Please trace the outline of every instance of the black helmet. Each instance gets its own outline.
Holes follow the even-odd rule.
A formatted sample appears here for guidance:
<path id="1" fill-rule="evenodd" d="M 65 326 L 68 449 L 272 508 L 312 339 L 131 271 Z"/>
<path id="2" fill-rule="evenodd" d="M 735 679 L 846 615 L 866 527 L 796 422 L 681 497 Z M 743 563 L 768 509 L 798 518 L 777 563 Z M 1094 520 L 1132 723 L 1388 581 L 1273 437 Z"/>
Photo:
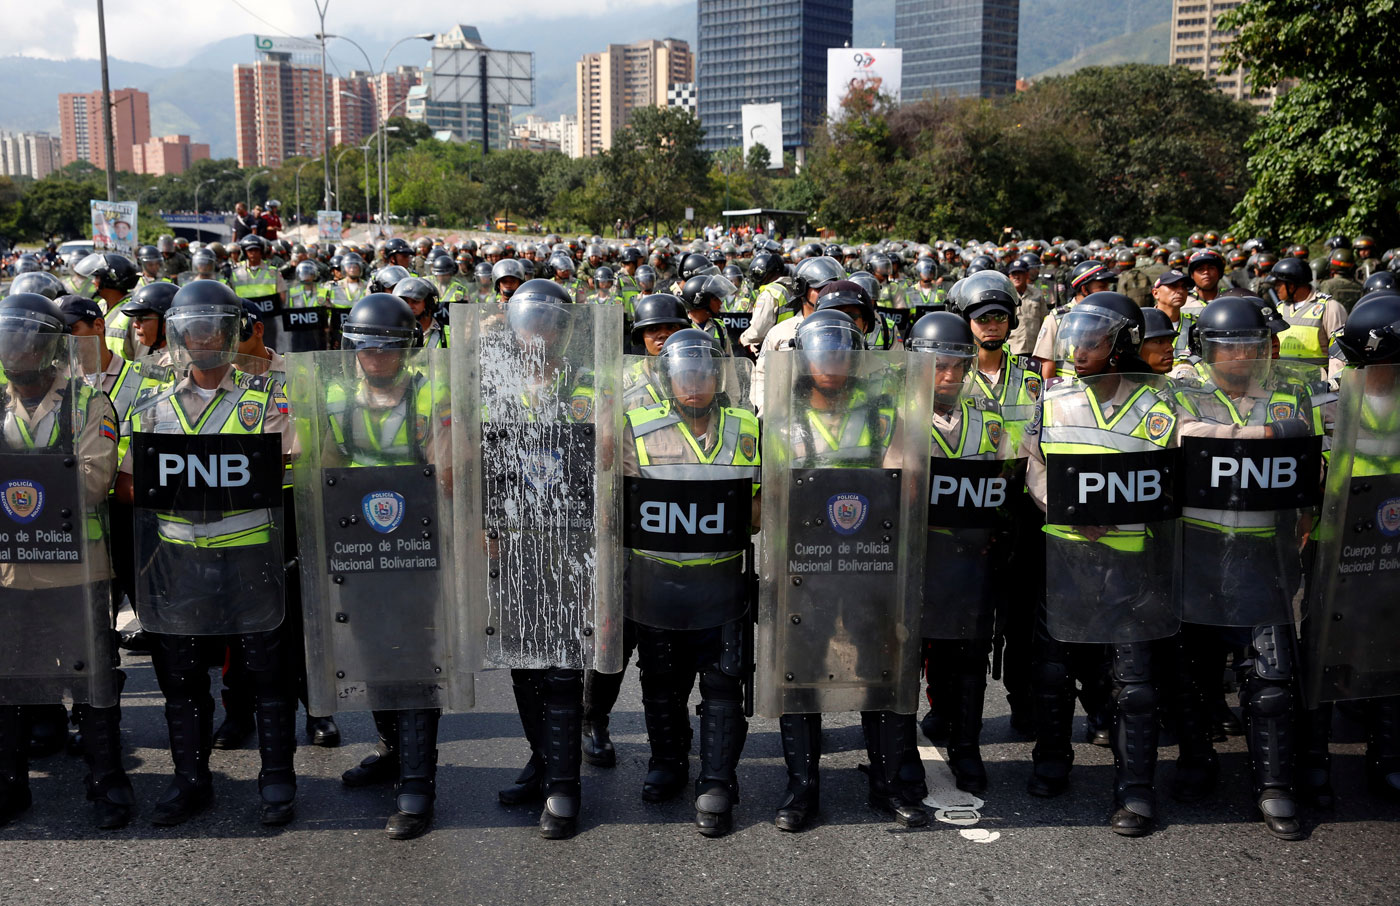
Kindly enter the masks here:
<path id="1" fill-rule="evenodd" d="M 139 275 L 131 261 L 123 255 L 109 252 L 97 252 L 86 256 L 75 266 L 74 271 L 80 276 L 91 279 L 99 289 L 114 289 L 124 293 L 134 289 L 139 280 Z"/>
<path id="2" fill-rule="evenodd" d="M 352 276 L 359 277 L 363 277 L 364 273 L 365 265 L 364 259 L 358 253 L 350 252 L 342 256 L 341 267 L 342 272 L 351 277 L 351 271 L 353 267 L 357 272 Z"/>
<path id="3" fill-rule="evenodd" d="M 1106 282 L 1112 285 L 1116 285 L 1118 276 L 1099 262 L 1091 260 L 1086 260 L 1074 266 L 1071 272 L 1070 283 L 1071 289 L 1076 290 L 1093 282 Z"/>
<path id="4" fill-rule="evenodd" d="M 722 268 L 726 264 L 727 259 L 724 253 L 718 249 L 713 249 L 708 252 L 706 256 L 712 265 L 718 268 Z"/>
<path id="5" fill-rule="evenodd" d="M 1280 283 L 1298 286 L 1311 286 L 1313 275 L 1309 265 L 1305 260 L 1290 256 L 1280 260 L 1272 267 L 1267 276 L 1270 283 Z"/>
<path id="6" fill-rule="evenodd" d="M 890 256 L 882 253 L 871 255 L 867 263 L 867 270 L 876 276 L 888 276 L 892 273 L 893 265 Z"/>
<path id="7" fill-rule="evenodd" d="M 819 293 L 816 307 L 817 311 L 836 309 L 843 310 L 854 308 L 858 309 L 860 318 L 864 320 L 867 334 L 878 325 L 876 310 L 869 293 L 861 284 L 848 280 L 838 280 L 825 285 Z"/>
<path id="8" fill-rule="evenodd" d="M 619 258 L 620 262 L 624 264 L 635 263 L 640 263 L 645 260 L 645 256 L 642 250 L 634 246 L 629 246 L 622 249 Z"/>
<path id="9" fill-rule="evenodd" d="M 297 282 L 303 282 L 316 281 L 320 275 L 320 269 L 316 262 L 308 259 L 299 263 L 295 269 L 295 278 Z"/>
<path id="10" fill-rule="evenodd" d="M 781 256 L 771 252 L 763 251 L 755 254 L 749 265 L 748 276 L 752 285 L 760 288 L 784 275 L 784 265 Z"/>
<path id="11" fill-rule="evenodd" d="M 218 265 L 218 258 L 215 252 L 207 248 L 202 248 L 194 252 L 191 258 L 191 267 L 197 273 L 208 273 L 212 274 L 214 270 Z"/>
<path id="12" fill-rule="evenodd" d="M 967 276 L 978 272 L 995 268 L 995 263 L 994 259 L 987 255 L 977 255 L 969 262 L 965 272 Z"/>
<path id="13" fill-rule="evenodd" d="M 801 247 L 799 255 L 803 259 L 819 257 L 824 256 L 824 251 L 821 245 L 816 242 L 812 242 Z"/>
<path id="14" fill-rule="evenodd" d="M 517 260 L 520 264 L 525 280 L 532 279 L 536 276 L 537 267 L 535 261 L 527 258 L 520 258 L 507 260 Z M 539 268 L 543 269 L 545 265 L 541 264 Z"/>
<path id="15" fill-rule="evenodd" d="M 836 308 L 831 308 L 806 316 L 798 326 L 793 341 L 793 348 L 810 352 L 859 351 L 866 349 L 866 337 L 852 317 Z"/>
<path id="16" fill-rule="evenodd" d="M 1341 234 L 1330 237 L 1324 244 L 1328 250 L 1333 250 L 1341 248 L 1351 249 L 1351 240 L 1347 237 Z"/>
<path id="17" fill-rule="evenodd" d="M 797 265 L 794 276 L 799 300 L 804 301 L 809 290 L 818 289 L 833 281 L 845 279 L 847 275 L 845 269 L 836 259 L 819 255 L 815 257 L 805 258 Z"/>
<path id="18" fill-rule="evenodd" d="M 1262 307 L 1244 296 L 1226 296 L 1222 295 L 1209 303 L 1191 325 L 1188 342 L 1193 355 L 1205 357 L 1203 350 L 1206 342 L 1214 340 L 1226 342 L 1265 344 L 1252 358 L 1268 358 L 1268 340 L 1272 333 Z"/>
<path id="19" fill-rule="evenodd" d="M 687 327 L 693 324 L 688 316 L 686 304 L 674 294 L 659 293 L 644 297 L 636 302 L 630 340 L 636 345 L 642 342 L 645 328 L 658 325 L 671 324 Z"/>
<path id="20" fill-rule="evenodd" d="M 717 341 L 707 332 L 694 328 L 686 328 L 676 332 L 666 339 L 658 356 L 658 369 L 662 385 L 684 413 L 693 416 L 703 415 L 717 404 L 723 381 L 723 352 Z M 687 383 L 708 377 L 713 380 L 714 393 L 707 405 L 700 407 L 686 406 L 681 400 L 682 392 L 677 390 L 676 383 Z"/>
<path id="21" fill-rule="evenodd" d="M 558 276 L 564 273 L 571 275 L 576 271 L 576 265 L 572 257 L 568 255 L 560 253 L 556 253 L 550 256 L 546 263 L 554 276 Z"/>
<path id="22" fill-rule="evenodd" d="M 1111 342 L 1110 364 L 1117 364 L 1120 371 L 1148 371 L 1137 355 L 1144 329 L 1143 309 L 1125 295 L 1110 291 L 1099 291 L 1084 297 L 1064 317 L 1058 334 L 1055 355 L 1056 360 L 1074 361 L 1073 349 L 1081 343 L 1080 337 L 1095 334 L 1108 337 Z"/>
<path id="23" fill-rule="evenodd" d="M 605 266 L 598 266 L 594 272 L 593 277 L 595 284 L 606 284 L 611 286 L 615 280 L 615 276 L 612 268 Z"/>
<path id="24" fill-rule="evenodd" d="M 990 308 L 1008 314 L 1010 329 L 1017 326 L 1017 312 L 1019 297 L 1009 277 L 995 270 L 983 270 L 958 281 L 956 305 L 958 313 L 969 322 Z"/>
<path id="25" fill-rule="evenodd" d="M 710 300 L 715 298 L 723 305 L 734 295 L 734 286 L 719 273 L 695 275 L 686 280 L 679 294 L 688 311 L 703 308 L 708 309 Z"/>
<path id="26" fill-rule="evenodd" d="M 735 285 L 736 289 L 742 284 L 744 278 L 743 271 L 736 265 L 732 264 L 728 264 L 722 268 L 721 273 Z"/>
<path id="27" fill-rule="evenodd" d="M 431 311 L 436 305 L 439 295 L 437 286 L 425 278 L 411 276 L 400 281 L 394 286 L 393 295 L 411 301 L 421 301 L 427 306 L 426 310 Z"/>
<path id="28" fill-rule="evenodd" d="M 238 246 L 246 252 L 254 250 L 265 253 L 267 249 L 267 243 L 263 238 L 255 234 L 250 233 L 238 241 Z"/>
<path id="29" fill-rule="evenodd" d="M 20 256 L 14 266 L 15 273 L 22 274 L 43 271 L 43 266 L 36 256 L 30 253 L 25 253 Z"/>
<path id="30" fill-rule="evenodd" d="M 679 279 L 683 282 L 687 281 L 696 276 L 708 274 L 718 274 L 720 270 L 702 253 L 690 253 L 683 258 L 678 272 Z"/>
<path id="31" fill-rule="evenodd" d="M 1396 291 L 1400 286 L 1400 280 L 1397 280 L 1396 276 L 1387 270 L 1374 272 L 1363 284 L 1363 291 L 1367 294 L 1379 291 Z"/>
<path id="32" fill-rule="evenodd" d="M 430 271 L 435 276 L 449 276 L 454 274 L 459 270 L 456 262 L 449 254 L 441 254 L 433 256 L 430 266 Z"/>
<path id="33" fill-rule="evenodd" d="M 151 262 L 161 262 L 163 258 L 160 251 L 154 246 L 150 245 L 143 245 L 138 247 L 136 255 L 137 260 L 142 263 Z"/>
<path id="34" fill-rule="evenodd" d="M 1155 307 L 1143 308 L 1144 325 L 1143 340 L 1165 337 L 1176 338 L 1179 332 L 1166 313 Z"/>
<path id="35" fill-rule="evenodd" d="M 643 292 L 650 292 L 654 290 L 657 278 L 657 274 L 654 268 L 649 265 L 642 265 L 637 270 L 635 276 L 640 287 Z"/>
<path id="36" fill-rule="evenodd" d="M 406 301 L 389 293 L 377 292 L 368 294 L 356 302 L 345 317 L 342 327 L 342 349 L 352 350 L 364 348 L 408 348 L 417 345 L 421 332 L 415 316 Z"/>
<path id="37" fill-rule="evenodd" d="M 230 287 L 220 281 L 196 280 L 178 289 L 166 314 L 166 331 L 168 344 L 179 360 L 187 362 L 199 369 L 210 370 L 232 362 L 240 339 L 240 326 L 244 312 L 242 301 Z"/>
<path id="38" fill-rule="evenodd" d="M 395 285 L 402 280 L 411 276 L 410 272 L 403 266 L 395 265 L 390 265 L 379 269 L 371 280 L 368 288 L 371 293 L 391 293 Z"/>
<path id="39" fill-rule="evenodd" d="M 397 254 L 406 254 L 411 256 L 413 251 L 408 242 L 397 236 L 386 241 L 383 246 L 384 259 L 388 261 L 391 256 Z"/>
<path id="40" fill-rule="evenodd" d="M 13 295 L 24 293 L 37 293 L 55 301 L 67 292 L 62 282 L 52 274 L 41 271 L 23 273 L 13 279 L 6 294 Z"/>
<path id="41" fill-rule="evenodd" d="M 849 274 L 845 279 L 862 287 L 872 301 L 878 299 L 881 289 L 881 284 L 873 275 L 866 271 L 861 270 Z"/>
<path id="42" fill-rule="evenodd" d="M 517 286 L 527 281 L 521 259 L 512 259 L 502 258 L 493 265 L 488 265 L 491 269 L 492 288 L 504 298 L 509 299 L 515 290 L 507 291 L 501 289 L 500 283 L 503 278 L 512 277 L 521 282 Z"/>
<path id="43" fill-rule="evenodd" d="M 976 352 L 976 342 L 967 321 L 959 315 L 949 311 L 933 311 L 922 316 L 912 327 L 909 343 L 910 350 L 926 353 L 936 353 L 971 358 Z"/>
<path id="44" fill-rule="evenodd" d="M 914 268 L 917 278 L 922 279 L 936 279 L 942 273 L 942 268 L 934 258 L 926 256 L 922 256 L 916 260 Z"/>
<path id="45" fill-rule="evenodd" d="M 483 261 L 475 264 L 473 273 L 478 282 L 483 284 L 492 282 L 493 272 L 493 265 Z"/>
<path id="46" fill-rule="evenodd" d="M 1400 294 L 1382 291 L 1364 295 L 1353 307 L 1342 330 L 1334 334 L 1333 340 L 1341 350 L 1347 362 L 1358 366 L 1400 363 Z"/>
<path id="47" fill-rule="evenodd" d="M 131 316 L 144 313 L 154 312 L 164 316 L 170 308 L 180 288 L 171 283 L 162 281 L 146 285 L 135 291 L 130 300 L 120 307 L 121 313 Z"/>
<path id="48" fill-rule="evenodd" d="M 30 380 L 37 381 L 50 374 L 57 365 L 67 329 L 65 320 L 58 306 L 52 299 L 37 293 L 11 293 L 0 302 L 0 366 L 9 378 L 25 383 Z"/>

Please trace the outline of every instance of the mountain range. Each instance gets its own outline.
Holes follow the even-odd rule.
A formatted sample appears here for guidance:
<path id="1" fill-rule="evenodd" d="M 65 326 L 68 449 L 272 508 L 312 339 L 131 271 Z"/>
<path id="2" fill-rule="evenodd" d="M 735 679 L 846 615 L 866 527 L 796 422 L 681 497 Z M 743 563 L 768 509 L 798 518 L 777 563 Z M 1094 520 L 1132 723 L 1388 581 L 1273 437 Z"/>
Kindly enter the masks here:
<path id="1" fill-rule="evenodd" d="M 1017 72 L 1024 77 L 1063 74 L 1084 65 L 1121 62 L 1164 62 L 1171 0 L 1021 0 Z M 214 158 L 235 156 L 231 65 L 255 59 L 251 34 L 242 34 L 169 54 L 168 65 L 157 66 L 120 59 L 120 48 L 113 48 L 109 74 L 113 87 L 135 87 L 151 94 L 152 135 L 189 134 L 194 141 L 209 142 Z M 575 111 L 575 63 L 582 54 L 607 44 L 670 36 L 695 44 L 696 22 L 693 4 L 665 9 L 640 7 L 616 18 L 551 13 L 548 22 L 515 35 L 503 29 L 484 28 L 482 37 L 490 47 L 535 52 L 536 107 L 515 110 L 553 118 Z M 94 90 L 101 82 L 96 59 L 50 60 L 18 56 L 0 57 L 0 83 L 12 86 L 0 99 L 0 129 L 58 132 L 57 95 L 62 92 Z M 854 46 L 894 45 L 894 0 L 855 0 Z M 341 41 L 330 43 L 331 73 L 364 67 L 359 53 Z M 424 45 L 406 44 L 396 49 L 388 64 L 425 64 Z M 368 48 L 383 46 L 383 34 L 350 30 L 348 35 Z"/>

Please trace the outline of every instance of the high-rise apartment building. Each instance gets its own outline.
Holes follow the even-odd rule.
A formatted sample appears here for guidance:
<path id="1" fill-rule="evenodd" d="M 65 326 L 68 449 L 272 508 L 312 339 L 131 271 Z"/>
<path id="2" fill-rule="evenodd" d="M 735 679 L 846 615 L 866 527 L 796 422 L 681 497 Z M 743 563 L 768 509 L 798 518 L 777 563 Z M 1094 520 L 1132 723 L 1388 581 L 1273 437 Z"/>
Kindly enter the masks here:
<path id="1" fill-rule="evenodd" d="M 326 137 L 325 99 L 320 64 L 297 58 L 291 52 L 263 51 L 257 63 L 233 65 L 237 159 L 241 167 L 276 166 L 289 158 L 322 153 Z"/>
<path id="2" fill-rule="evenodd" d="M 696 89 L 699 117 L 706 131 L 703 149 L 710 151 L 741 145 L 741 106 L 751 103 L 782 103 L 783 146 L 790 150 L 808 145 L 812 130 L 823 120 L 826 96 L 827 48 L 848 46 L 853 36 L 853 0 L 697 0 L 698 39 Z"/>
<path id="3" fill-rule="evenodd" d="M 0 133 L 0 176 L 24 176 L 42 180 L 50 173 L 59 168 L 61 156 L 61 144 L 59 139 L 46 133 L 32 132 Z"/>
<path id="4" fill-rule="evenodd" d="M 1015 91 L 1020 0 L 895 0 L 895 45 L 902 50 L 902 99 L 918 100 L 924 97 L 995 97 Z"/>
<path id="5" fill-rule="evenodd" d="M 584 55 L 576 65 L 577 114 L 582 156 L 592 156 L 611 148 L 614 133 L 628 123 L 632 109 L 650 106 L 667 106 L 668 90 L 674 85 L 691 82 L 694 77 L 694 60 L 687 42 L 671 38 L 640 41 L 625 45 L 613 44 L 603 51 Z"/>
<path id="6" fill-rule="evenodd" d="M 134 172 L 158 176 L 183 173 L 196 161 L 210 158 L 210 145 L 203 143 L 193 143 L 186 134 L 150 138 L 145 144 L 133 146 Z"/>
<path id="7" fill-rule="evenodd" d="M 1255 95 L 1248 87 L 1245 70 L 1242 68 L 1227 76 L 1220 72 L 1224 49 L 1235 35 L 1235 31 L 1220 31 L 1215 28 L 1216 19 L 1226 11 L 1239 6 L 1239 0 L 1173 0 L 1172 22 L 1169 53 L 1169 59 L 1173 65 L 1180 65 L 1201 73 L 1219 90 L 1233 98 L 1262 106 L 1269 105 L 1277 92 L 1271 90 Z"/>
<path id="8" fill-rule="evenodd" d="M 99 169 L 105 169 L 107 165 L 102 123 L 102 91 L 83 93 L 62 93 L 58 99 L 60 128 L 60 167 L 85 159 Z M 115 170 L 134 172 L 134 145 L 143 144 L 151 138 L 149 96 L 146 92 L 130 88 L 111 90 L 111 117 Z"/>
<path id="9" fill-rule="evenodd" d="M 329 80 L 329 108 L 331 116 L 330 132 L 332 145 L 358 143 L 373 133 L 381 121 L 397 116 L 406 116 L 406 106 L 410 90 L 422 83 L 423 70 L 414 66 L 400 66 L 395 70 L 374 76 L 366 71 L 351 70 L 346 77 L 334 77 Z"/>

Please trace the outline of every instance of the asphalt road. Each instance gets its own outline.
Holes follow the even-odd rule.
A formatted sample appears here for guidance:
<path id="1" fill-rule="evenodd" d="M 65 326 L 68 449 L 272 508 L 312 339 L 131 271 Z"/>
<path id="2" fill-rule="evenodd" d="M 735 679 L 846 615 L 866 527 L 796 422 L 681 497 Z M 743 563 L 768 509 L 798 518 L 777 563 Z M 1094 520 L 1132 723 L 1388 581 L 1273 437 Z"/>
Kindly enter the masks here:
<path id="1" fill-rule="evenodd" d="M 984 746 L 992 783 L 982 804 L 952 789 L 951 777 L 931 748 L 923 750 L 938 817 L 927 829 L 903 830 L 875 815 L 864 802 L 863 747 L 857 715 L 828 716 L 824 740 L 822 822 L 804 835 L 784 834 L 770 820 L 785 781 L 776 721 L 754 720 L 740 772 L 742 795 L 732 836 L 710 841 L 695 833 L 689 801 L 647 806 L 639 795 L 647 754 L 636 676 L 630 672 L 613 722 L 620 764 L 612 770 L 584 767 L 584 812 L 579 835 L 570 841 L 542 841 L 535 836 L 536 809 L 500 807 L 494 794 L 527 758 L 506 674 L 498 671 L 478 678 L 476 711 L 443 719 L 437 819 L 431 834 L 413 842 L 390 841 L 381 830 L 392 803 L 391 790 L 344 790 L 337 777 L 367 752 L 373 731 L 367 714 L 342 715 L 343 748 L 301 747 L 298 819 L 284 829 L 258 826 L 255 749 L 213 754 L 217 801 L 210 811 L 177 829 L 155 829 L 146 820 L 170 770 L 160 701 L 147 658 L 129 658 L 123 729 L 140 812 L 130 828 L 113 833 L 91 830 L 81 785 L 81 760 L 62 754 L 35 762 L 33 810 L 0 832 L 0 904 L 336 904 L 875 904 L 898 903 L 1097 904 L 1400 904 L 1400 809 L 1368 799 L 1361 776 L 1362 749 L 1357 728 L 1339 716 L 1335 760 L 1340 805 L 1332 815 L 1308 815 L 1306 840 L 1289 844 L 1269 837 L 1254 817 L 1242 741 L 1223 744 L 1222 790 L 1211 803 L 1187 808 L 1162 797 L 1161 828 L 1143 840 L 1120 839 L 1105 827 L 1112 793 L 1109 751 L 1078 743 L 1071 793 L 1050 802 L 1026 796 L 1030 744 L 1012 738 L 999 685 L 990 688 Z M 1175 749 L 1164 749 L 1159 782 L 1169 781 Z"/>

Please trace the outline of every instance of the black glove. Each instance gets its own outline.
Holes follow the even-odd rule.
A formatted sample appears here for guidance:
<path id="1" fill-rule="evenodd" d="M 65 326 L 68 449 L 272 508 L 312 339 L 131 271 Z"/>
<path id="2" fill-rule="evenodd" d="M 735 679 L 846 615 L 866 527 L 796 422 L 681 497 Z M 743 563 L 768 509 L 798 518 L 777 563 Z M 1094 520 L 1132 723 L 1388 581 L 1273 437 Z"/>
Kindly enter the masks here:
<path id="1" fill-rule="evenodd" d="M 1284 439 L 1308 437 L 1313 435 L 1313 426 L 1308 420 L 1300 417 L 1293 417 L 1272 422 L 1273 439 Z"/>

